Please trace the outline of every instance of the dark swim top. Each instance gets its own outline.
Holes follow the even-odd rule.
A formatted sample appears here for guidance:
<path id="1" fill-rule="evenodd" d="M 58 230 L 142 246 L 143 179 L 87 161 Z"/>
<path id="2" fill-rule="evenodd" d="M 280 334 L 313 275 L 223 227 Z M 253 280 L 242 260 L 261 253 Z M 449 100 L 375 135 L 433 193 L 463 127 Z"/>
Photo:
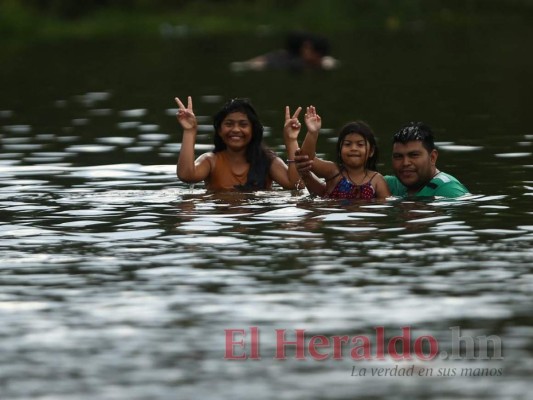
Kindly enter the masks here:
<path id="1" fill-rule="evenodd" d="M 369 181 L 361 185 L 355 184 L 343 176 L 341 180 L 337 184 L 330 194 L 324 196 L 328 198 L 343 199 L 357 199 L 370 200 L 376 198 L 376 193 L 374 188 L 371 183 L 372 179 L 377 175 L 377 171 Z M 331 178 L 332 179 L 341 174 L 340 173 Z"/>

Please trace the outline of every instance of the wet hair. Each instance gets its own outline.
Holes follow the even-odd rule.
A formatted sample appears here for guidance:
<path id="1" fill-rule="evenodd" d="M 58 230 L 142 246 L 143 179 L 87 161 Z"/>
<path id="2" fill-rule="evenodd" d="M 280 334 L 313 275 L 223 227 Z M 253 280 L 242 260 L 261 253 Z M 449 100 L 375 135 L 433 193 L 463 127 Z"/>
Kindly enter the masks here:
<path id="1" fill-rule="evenodd" d="M 267 179 L 272 161 L 275 156 L 274 152 L 267 148 L 263 143 L 263 135 L 264 129 L 254 108 L 250 101 L 244 98 L 235 98 L 228 101 L 214 116 L 213 125 L 215 130 L 214 141 L 215 147 L 213 151 L 215 153 L 225 150 L 227 147 L 219 134 L 222 123 L 226 116 L 232 113 L 241 112 L 247 116 L 252 126 L 252 138 L 246 149 L 246 161 L 251 165 L 247 177 L 247 182 L 238 189 L 244 190 L 259 190 L 266 189 L 267 185 Z"/>
<path id="2" fill-rule="evenodd" d="M 424 148 L 429 152 L 430 152 L 436 149 L 434 142 L 434 136 L 432 131 L 430 127 L 422 122 L 411 122 L 398 131 L 398 132 L 394 134 L 393 139 L 393 144 L 398 142 L 404 144 L 411 141 L 421 141 Z"/>
<path id="3" fill-rule="evenodd" d="M 365 122 L 359 121 L 355 121 L 346 124 L 342 127 L 338 137 L 336 148 L 337 156 L 337 163 L 340 168 L 344 168 L 341 153 L 342 145 L 347 135 L 352 134 L 360 134 L 369 146 L 367 149 L 367 154 L 373 151 L 373 155 L 367 158 L 365 165 L 365 169 L 377 171 L 376 165 L 378 160 L 378 149 L 375 136 L 372 130 Z"/>

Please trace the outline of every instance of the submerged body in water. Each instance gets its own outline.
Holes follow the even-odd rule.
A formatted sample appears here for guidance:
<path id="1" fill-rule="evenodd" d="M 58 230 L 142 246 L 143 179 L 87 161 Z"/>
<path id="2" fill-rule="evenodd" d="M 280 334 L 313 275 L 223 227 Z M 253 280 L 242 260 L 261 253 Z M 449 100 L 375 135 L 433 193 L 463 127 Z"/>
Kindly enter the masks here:
<path id="1" fill-rule="evenodd" d="M 339 61 L 330 55 L 330 44 L 328 39 L 320 35 L 304 32 L 294 32 L 287 35 L 285 48 L 272 51 L 245 61 L 234 62 L 229 66 L 235 72 L 247 70 L 261 71 L 271 69 L 282 69 L 297 72 L 306 69 L 315 69 L 332 70 L 340 65 Z"/>

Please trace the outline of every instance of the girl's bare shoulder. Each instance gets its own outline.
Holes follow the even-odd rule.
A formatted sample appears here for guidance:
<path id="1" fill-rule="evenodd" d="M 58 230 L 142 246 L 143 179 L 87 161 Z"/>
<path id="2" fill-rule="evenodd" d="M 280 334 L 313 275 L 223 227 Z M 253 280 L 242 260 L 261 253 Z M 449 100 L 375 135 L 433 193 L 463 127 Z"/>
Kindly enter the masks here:
<path id="1" fill-rule="evenodd" d="M 202 161 L 206 160 L 213 161 L 217 158 L 216 157 L 215 153 L 211 152 L 207 152 L 205 153 L 204 153 L 197 158 L 197 161 Z"/>
<path id="2" fill-rule="evenodd" d="M 215 167 L 216 161 L 216 157 L 215 153 L 211 152 L 206 152 L 201 155 L 196 159 L 195 164 L 198 165 L 203 164 L 207 164 L 209 165 L 209 169 L 211 170 Z"/>
<path id="3" fill-rule="evenodd" d="M 373 183 L 376 182 L 383 181 L 384 179 L 382 174 L 376 171 L 373 171 L 369 170 L 367 174 L 368 174 L 369 177 L 369 181 Z"/>

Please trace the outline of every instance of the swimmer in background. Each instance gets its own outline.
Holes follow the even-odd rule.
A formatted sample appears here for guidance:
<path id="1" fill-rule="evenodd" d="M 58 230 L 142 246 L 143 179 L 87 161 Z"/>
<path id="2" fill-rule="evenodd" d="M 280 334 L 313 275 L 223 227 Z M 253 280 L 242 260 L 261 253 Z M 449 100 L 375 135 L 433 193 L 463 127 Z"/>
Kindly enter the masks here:
<path id="1" fill-rule="evenodd" d="M 293 189 L 300 183 L 300 177 L 293 162 L 288 166 L 272 151 L 263 144 L 263 127 L 253 106 L 247 99 L 233 99 L 227 102 L 214 117 L 214 150 L 201 155 L 195 160 L 194 148 L 197 134 L 197 120 L 193 110 L 192 99 L 189 95 L 186 108 L 179 98 L 175 98 L 178 105 L 177 118 L 183 129 L 183 140 L 177 164 L 177 177 L 185 183 L 205 182 L 206 188 L 213 191 L 230 190 L 250 191 L 271 189 L 273 180 L 286 189 Z M 298 108 L 292 117 L 287 106 L 284 129 L 284 137 L 288 160 L 293 160 L 298 145 L 297 137 L 301 127 L 297 117 L 302 108 Z"/>
<path id="2" fill-rule="evenodd" d="M 373 132 L 367 124 L 361 121 L 350 122 L 343 127 L 339 133 L 336 148 L 337 162 L 327 161 L 315 157 L 318 137 L 322 122 L 313 105 L 307 109 L 304 119 L 308 130 L 302 146 L 300 154 L 309 156 L 313 161 L 311 171 L 320 178 L 325 179 L 325 185 L 315 186 L 314 177 L 305 174 L 301 176 L 311 192 L 316 188 L 315 194 L 328 198 L 345 199 L 356 199 L 369 200 L 376 199 L 383 200 L 392 195 L 382 175 L 375 170 L 378 157 L 378 150 L 376 140 Z"/>
<path id="3" fill-rule="evenodd" d="M 270 69 L 285 69 L 293 71 L 300 71 L 304 69 L 317 69 L 330 70 L 339 66 L 339 61 L 330 55 L 330 46 L 329 42 L 326 38 L 319 35 L 303 32 L 293 32 L 288 35 L 285 48 L 267 53 L 256 57 L 246 61 L 231 63 L 230 68 L 235 72 L 249 70 L 260 71 Z"/>

